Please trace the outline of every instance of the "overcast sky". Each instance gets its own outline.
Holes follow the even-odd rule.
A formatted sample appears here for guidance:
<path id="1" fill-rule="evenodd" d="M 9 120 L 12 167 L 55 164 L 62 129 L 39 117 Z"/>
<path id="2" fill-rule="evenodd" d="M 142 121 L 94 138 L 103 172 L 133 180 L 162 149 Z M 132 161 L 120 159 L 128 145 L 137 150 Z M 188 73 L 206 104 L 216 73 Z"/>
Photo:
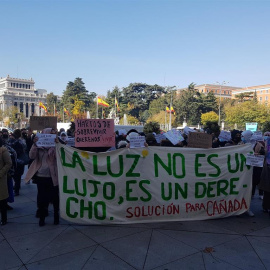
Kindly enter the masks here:
<path id="1" fill-rule="evenodd" d="M 67 1 L 59 0 L 48 1 L 34 0 L 24 1 L 0 0 L 0 23 L 1 27 L 0 56 L 0 77 L 12 76 L 26 79 L 32 77 L 36 88 L 43 88 L 60 96 L 68 83 L 81 76 L 88 91 L 104 95 L 116 85 L 121 88 L 135 82 L 168 86 L 186 87 L 191 82 L 199 84 L 227 81 L 233 86 L 252 86 L 270 83 L 270 1 L 228 0 L 196 0 L 156 0 L 142 1 L 120 0 L 99 0 L 93 1 L 71 0 Z"/>

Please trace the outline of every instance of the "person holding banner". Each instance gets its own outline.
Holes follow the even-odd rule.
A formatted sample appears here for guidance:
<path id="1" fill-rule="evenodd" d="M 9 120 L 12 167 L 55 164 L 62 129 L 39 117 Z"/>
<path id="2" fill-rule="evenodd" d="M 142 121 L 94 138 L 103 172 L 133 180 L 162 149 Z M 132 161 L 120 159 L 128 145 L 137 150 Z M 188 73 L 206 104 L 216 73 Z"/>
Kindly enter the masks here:
<path id="1" fill-rule="evenodd" d="M 38 136 L 36 136 L 33 141 L 34 143 L 29 153 L 30 158 L 34 160 L 33 161 L 25 177 L 25 182 L 29 182 L 33 178 L 35 179 L 37 186 L 38 191 L 37 198 L 37 203 L 38 211 L 40 219 L 39 222 L 39 226 L 45 226 L 45 218 L 47 214 L 49 203 L 52 202 L 54 209 L 54 223 L 55 225 L 59 224 L 59 193 L 58 180 L 57 165 L 56 158 L 55 147 L 37 147 Z M 51 128 L 47 128 L 42 131 L 43 134 L 55 134 L 55 130 Z"/>

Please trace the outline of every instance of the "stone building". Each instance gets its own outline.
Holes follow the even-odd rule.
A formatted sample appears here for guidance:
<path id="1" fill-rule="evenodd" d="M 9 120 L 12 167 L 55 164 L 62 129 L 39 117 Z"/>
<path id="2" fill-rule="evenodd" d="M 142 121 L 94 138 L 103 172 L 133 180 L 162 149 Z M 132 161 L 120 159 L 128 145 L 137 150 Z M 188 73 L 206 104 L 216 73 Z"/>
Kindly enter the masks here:
<path id="1" fill-rule="evenodd" d="M 18 112 L 23 113 L 26 118 L 28 118 L 33 115 L 38 116 L 44 115 L 45 111 L 39 107 L 39 102 L 42 102 L 46 107 L 46 101 L 47 91 L 44 89 L 35 89 L 35 83 L 33 79 L 27 79 L 11 78 L 8 74 L 8 76 L 4 78 L 0 77 L 0 109 L 4 111 L 8 108 L 14 106 L 18 108 Z"/>

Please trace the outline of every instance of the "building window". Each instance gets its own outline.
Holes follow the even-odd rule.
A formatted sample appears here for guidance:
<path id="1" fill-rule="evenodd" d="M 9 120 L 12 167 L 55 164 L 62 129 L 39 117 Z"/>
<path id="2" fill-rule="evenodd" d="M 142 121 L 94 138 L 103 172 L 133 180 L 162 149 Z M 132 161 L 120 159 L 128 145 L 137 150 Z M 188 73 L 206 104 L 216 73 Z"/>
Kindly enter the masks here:
<path id="1" fill-rule="evenodd" d="M 260 97 L 259 100 L 262 101 L 262 97 Z"/>
<path id="2" fill-rule="evenodd" d="M 266 90 L 266 93 L 268 93 L 268 90 Z"/>
<path id="3" fill-rule="evenodd" d="M 266 95 L 265 100 L 268 100 L 268 96 L 267 97 Z"/>

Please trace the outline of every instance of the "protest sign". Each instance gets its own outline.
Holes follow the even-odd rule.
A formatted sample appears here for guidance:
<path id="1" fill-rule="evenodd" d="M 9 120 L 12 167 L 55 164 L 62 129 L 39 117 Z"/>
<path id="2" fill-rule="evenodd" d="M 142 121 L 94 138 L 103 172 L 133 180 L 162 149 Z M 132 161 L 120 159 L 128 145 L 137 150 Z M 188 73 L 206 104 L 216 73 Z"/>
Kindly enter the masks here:
<path id="1" fill-rule="evenodd" d="M 130 148 L 140 148 L 145 147 L 144 142 L 145 144 L 145 136 L 132 136 L 134 137 L 130 137 Z"/>
<path id="2" fill-rule="evenodd" d="M 255 123 L 246 123 L 246 130 L 250 130 L 250 131 L 254 132 L 258 129 L 257 128 L 258 123 L 254 122 Z"/>
<path id="3" fill-rule="evenodd" d="M 252 133 L 254 134 L 253 135 L 259 136 L 262 137 L 263 136 L 262 131 L 256 131 Z"/>
<path id="4" fill-rule="evenodd" d="M 200 220 L 226 217 L 243 213 L 249 209 L 251 197 L 252 179 L 252 167 L 246 165 L 246 156 L 252 149 L 250 144 L 239 146 L 209 149 L 153 147 L 129 149 L 125 148 L 114 151 L 99 153 L 87 152 L 72 148 L 65 145 L 57 144 L 56 149 L 60 197 L 60 209 L 61 217 L 68 221 L 84 224 L 118 224 L 148 222 Z"/>
<path id="5" fill-rule="evenodd" d="M 38 141 L 36 143 L 37 147 L 55 147 L 55 142 L 56 134 L 47 134 L 37 133 L 36 135 L 38 139 Z"/>
<path id="6" fill-rule="evenodd" d="M 115 145 L 114 121 L 113 119 L 112 119 L 77 119 L 75 122 L 75 147 L 110 147 Z"/>
<path id="7" fill-rule="evenodd" d="M 195 148 L 211 148 L 212 146 L 212 135 L 206 133 L 196 132 L 190 132 L 188 135 L 188 147 Z"/>
<path id="8" fill-rule="evenodd" d="M 221 130 L 220 133 L 219 138 L 218 136 L 219 140 L 223 140 L 223 141 L 227 142 L 231 140 L 231 133 L 228 131 Z"/>
<path id="9" fill-rule="evenodd" d="M 30 126 L 32 130 L 42 130 L 46 128 L 52 128 L 56 130 L 57 126 L 57 117 L 55 116 L 30 116 Z"/>
<path id="10" fill-rule="evenodd" d="M 263 155 L 257 155 L 251 154 L 247 154 L 246 159 L 246 165 L 254 166 L 259 167 L 263 167 L 264 160 L 265 156 Z"/>
<path id="11" fill-rule="evenodd" d="M 174 145 L 175 145 L 180 142 L 184 140 L 184 139 L 180 133 L 179 133 L 171 130 L 165 133 L 164 134 L 165 137 Z"/>

